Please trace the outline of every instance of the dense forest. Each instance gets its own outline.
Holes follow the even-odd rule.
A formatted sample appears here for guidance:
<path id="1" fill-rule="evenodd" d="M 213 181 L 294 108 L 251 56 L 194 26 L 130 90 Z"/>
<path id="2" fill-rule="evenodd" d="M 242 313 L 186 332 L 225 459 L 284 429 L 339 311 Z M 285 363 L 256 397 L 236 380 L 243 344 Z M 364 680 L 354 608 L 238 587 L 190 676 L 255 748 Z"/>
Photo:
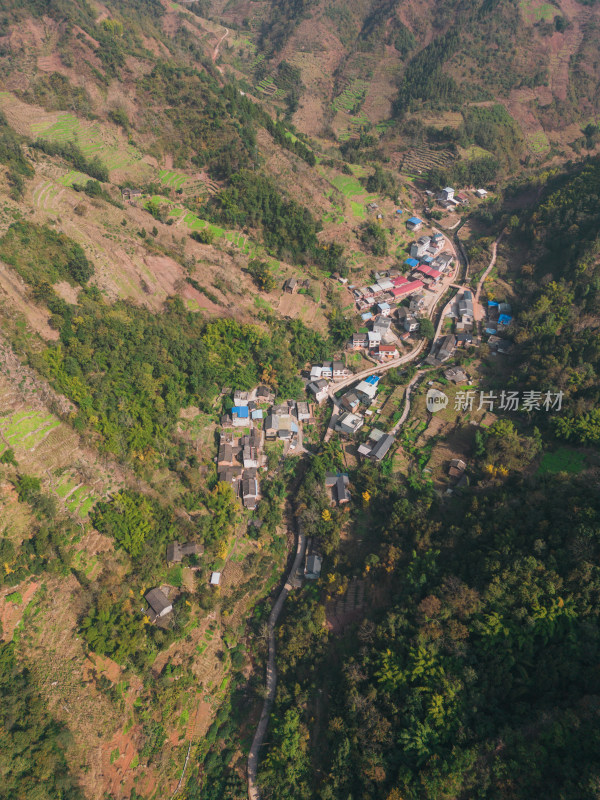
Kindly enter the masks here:
<path id="1" fill-rule="evenodd" d="M 504 486 L 460 498 L 442 507 L 395 484 L 365 474 L 355 476 L 360 485 L 371 487 L 374 499 L 355 523 L 368 535 L 367 581 L 373 601 L 360 624 L 347 628 L 343 636 L 329 636 L 323 626 L 323 591 L 305 592 L 289 601 L 279 635 L 278 666 L 280 677 L 270 750 L 260 772 L 266 797 L 279 797 L 282 791 L 292 798 L 435 798 L 463 796 L 505 798 L 557 797 L 582 799 L 595 797 L 600 770 L 598 755 L 598 595 L 597 570 L 600 503 L 591 483 L 568 479 L 514 480 Z M 333 545 L 329 584 L 360 566 Z"/>

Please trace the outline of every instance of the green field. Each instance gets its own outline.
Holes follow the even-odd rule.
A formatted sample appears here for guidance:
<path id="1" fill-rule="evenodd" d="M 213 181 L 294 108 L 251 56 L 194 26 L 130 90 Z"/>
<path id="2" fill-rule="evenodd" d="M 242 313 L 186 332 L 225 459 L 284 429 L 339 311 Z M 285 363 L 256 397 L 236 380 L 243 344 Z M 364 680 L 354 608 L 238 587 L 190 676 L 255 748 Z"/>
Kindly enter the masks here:
<path id="1" fill-rule="evenodd" d="M 355 177 L 349 176 L 338 175 L 330 181 L 345 197 L 350 198 L 359 195 L 365 194 L 365 189 Z"/>
<path id="2" fill-rule="evenodd" d="M 57 141 L 75 141 L 86 157 L 98 156 L 109 170 L 122 169 L 142 161 L 142 153 L 130 144 L 122 144 L 113 136 L 96 123 L 91 124 L 83 122 L 73 115 L 68 113 L 61 113 L 54 123 L 43 122 L 31 124 L 32 135 L 43 138 L 47 138 Z"/>
<path id="3" fill-rule="evenodd" d="M 159 170 L 159 177 L 160 181 L 171 188 L 178 189 L 182 188 L 189 178 L 185 175 L 164 169 Z"/>
<path id="4" fill-rule="evenodd" d="M 524 18 L 531 22 L 535 22 L 544 21 L 551 22 L 560 10 L 559 7 L 544 2 L 539 5 L 535 4 L 535 0 L 520 0 L 520 7 Z"/>
<path id="5" fill-rule="evenodd" d="M 543 454 L 538 470 L 538 474 L 554 474 L 564 472 L 572 474 L 576 474 L 582 471 L 586 466 L 586 455 L 578 451 L 566 447 L 562 447 L 553 452 L 548 452 Z"/>
<path id="6" fill-rule="evenodd" d="M 352 84 L 343 91 L 332 103 L 333 107 L 336 111 L 344 111 L 349 113 L 363 102 L 368 88 L 368 82 L 361 80 L 354 80 Z"/>
<path id="7" fill-rule="evenodd" d="M 542 130 L 537 133 L 527 136 L 527 142 L 531 151 L 536 154 L 541 154 L 550 149 L 550 143 L 546 135 Z"/>
<path id="8" fill-rule="evenodd" d="M 89 176 L 77 171 L 71 171 L 57 179 L 59 183 L 66 187 L 70 187 L 74 184 L 85 184 L 90 179 Z"/>
<path id="9" fill-rule="evenodd" d="M 38 412 L 33 413 L 24 411 L 0 419 L 0 431 L 11 446 L 17 446 L 21 444 L 29 448 L 33 447 L 49 434 L 52 430 L 60 425 L 60 421 L 51 415 Z"/>

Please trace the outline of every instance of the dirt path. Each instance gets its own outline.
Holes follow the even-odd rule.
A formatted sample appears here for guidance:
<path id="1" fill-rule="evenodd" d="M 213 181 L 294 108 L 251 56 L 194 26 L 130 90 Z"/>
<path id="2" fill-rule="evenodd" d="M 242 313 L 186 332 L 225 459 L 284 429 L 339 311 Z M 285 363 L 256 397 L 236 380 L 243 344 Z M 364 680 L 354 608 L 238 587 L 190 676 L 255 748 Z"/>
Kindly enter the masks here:
<path id="1" fill-rule="evenodd" d="M 413 387 L 420 379 L 424 373 L 424 370 L 419 370 L 406 387 L 405 398 L 405 405 L 401 417 L 396 423 L 390 431 L 391 436 L 396 436 L 399 430 L 406 420 L 410 412 L 411 405 L 410 398 Z"/>
<path id="2" fill-rule="evenodd" d="M 225 26 L 225 32 L 221 38 L 216 45 L 212 55 L 212 60 L 215 64 L 218 57 L 220 47 L 225 38 L 229 35 L 230 31 Z M 222 75 L 223 73 L 223 69 L 217 65 L 217 68 Z"/>
<path id="3" fill-rule="evenodd" d="M 272 609 L 268 622 L 268 655 L 266 685 L 267 693 L 259 721 L 248 756 L 248 800 L 260 800 L 260 794 L 256 783 L 259 753 L 265 737 L 271 708 L 275 697 L 276 685 L 275 644 L 275 628 L 286 598 L 290 590 L 296 585 L 295 574 L 303 559 L 306 546 L 305 534 L 299 528 L 296 555 L 286 582 L 279 595 Z"/>
<path id="4" fill-rule="evenodd" d="M 492 246 L 492 256 L 489 264 L 478 283 L 475 295 L 473 306 L 475 322 L 479 321 L 482 315 L 480 314 L 481 308 L 479 302 L 480 293 L 484 282 L 495 265 L 497 256 L 497 247 L 501 240 L 504 234 L 503 230 Z"/>

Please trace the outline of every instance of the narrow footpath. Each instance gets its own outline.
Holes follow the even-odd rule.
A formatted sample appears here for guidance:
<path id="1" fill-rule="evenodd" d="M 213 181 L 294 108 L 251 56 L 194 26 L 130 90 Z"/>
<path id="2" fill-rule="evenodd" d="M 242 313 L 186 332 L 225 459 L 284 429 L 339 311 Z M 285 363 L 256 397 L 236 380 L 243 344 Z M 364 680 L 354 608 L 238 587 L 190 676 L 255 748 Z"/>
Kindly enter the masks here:
<path id="1" fill-rule="evenodd" d="M 477 323 L 482 317 L 479 301 L 480 294 L 484 283 L 489 274 L 495 265 L 497 254 L 497 247 L 501 240 L 504 234 L 504 231 L 502 231 L 492 246 L 492 256 L 489 264 L 478 283 L 473 304 L 475 320 Z"/>
<path id="2" fill-rule="evenodd" d="M 274 701 L 276 688 L 275 641 L 275 628 L 286 598 L 290 591 L 297 583 L 295 579 L 297 571 L 303 560 L 306 547 L 306 539 L 304 533 L 298 527 L 297 552 L 287 579 L 272 609 L 268 622 L 268 653 L 266 687 L 267 692 L 260 718 L 250 749 L 248 757 L 248 800 L 260 800 L 260 795 L 257 785 L 257 774 L 259 754 L 267 729 L 271 708 Z"/>

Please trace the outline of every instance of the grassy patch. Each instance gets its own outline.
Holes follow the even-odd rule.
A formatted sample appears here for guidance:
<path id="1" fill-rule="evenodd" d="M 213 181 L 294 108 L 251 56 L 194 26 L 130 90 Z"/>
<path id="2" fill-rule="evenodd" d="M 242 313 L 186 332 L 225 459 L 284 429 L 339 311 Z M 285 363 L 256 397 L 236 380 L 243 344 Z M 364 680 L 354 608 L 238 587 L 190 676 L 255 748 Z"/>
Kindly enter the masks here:
<path id="1" fill-rule="evenodd" d="M 337 175 L 330 182 L 345 196 L 349 198 L 355 196 L 365 194 L 365 190 L 361 183 L 353 176 Z"/>
<path id="2" fill-rule="evenodd" d="M 543 454 L 538 470 L 538 474 L 554 474 L 564 472 L 572 474 L 576 474 L 582 471 L 586 466 L 586 455 L 578 451 L 566 447 L 562 447 L 553 452 L 547 452 Z"/>

